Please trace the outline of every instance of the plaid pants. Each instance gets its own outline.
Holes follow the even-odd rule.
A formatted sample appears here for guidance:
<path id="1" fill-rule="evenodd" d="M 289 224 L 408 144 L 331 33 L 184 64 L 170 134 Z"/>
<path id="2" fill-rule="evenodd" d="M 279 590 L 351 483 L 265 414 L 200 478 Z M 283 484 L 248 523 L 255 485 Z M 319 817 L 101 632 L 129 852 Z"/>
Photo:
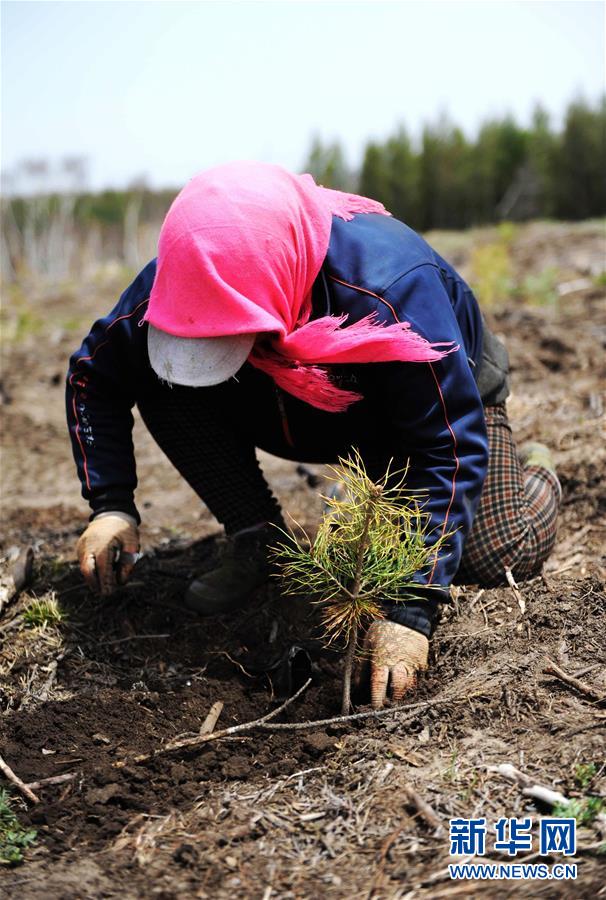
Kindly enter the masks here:
<path id="1" fill-rule="evenodd" d="M 477 583 L 487 587 L 506 583 L 504 571 L 508 567 L 516 579 L 523 580 L 536 576 L 552 550 L 555 542 L 557 517 L 561 498 L 561 487 L 555 474 L 543 467 L 533 466 L 523 468 L 517 454 L 504 403 L 485 408 L 489 447 L 489 467 L 478 510 L 464 549 L 461 565 L 456 577 L 457 583 Z"/>

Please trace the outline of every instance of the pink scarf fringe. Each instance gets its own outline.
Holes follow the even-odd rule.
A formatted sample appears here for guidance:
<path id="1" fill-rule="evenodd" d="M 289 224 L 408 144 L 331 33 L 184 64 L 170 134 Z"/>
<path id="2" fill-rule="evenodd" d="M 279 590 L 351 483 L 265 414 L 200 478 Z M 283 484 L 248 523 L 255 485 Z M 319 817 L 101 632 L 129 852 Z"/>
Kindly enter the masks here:
<path id="1" fill-rule="evenodd" d="M 276 339 L 269 348 L 256 344 L 249 358 L 250 363 L 272 377 L 279 387 L 315 407 L 330 412 L 340 412 L 361 399 L 361 395 L 338 387 L 331 382 L 327 371 L 314 363 L 370 363 L 399 361 L 416 362 L 435 362 L 459 348 L 441 344 L 432 344 L 412 330 L 407 322 L 384 326 L 377 322 L 375 313 L 344 328 L 347 316 L 321 318 L 302 326 L 283 339 Z"/>

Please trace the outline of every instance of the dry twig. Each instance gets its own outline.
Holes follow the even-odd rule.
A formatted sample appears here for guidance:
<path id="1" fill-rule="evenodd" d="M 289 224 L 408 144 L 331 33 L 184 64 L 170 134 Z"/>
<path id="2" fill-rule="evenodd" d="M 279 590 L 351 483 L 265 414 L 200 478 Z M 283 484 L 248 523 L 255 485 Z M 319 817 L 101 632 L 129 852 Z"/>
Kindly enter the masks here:
<path id="1" fill-rule="evenodd" d="M 486 695 L 486 688 L 471 694 L 467 693 L 462 697 L 446 692 L 441 696 L 405 706 L 397 705 L 392 707 L 317 720 L 289 723 L 276 723 L 269 721 L 276 717 L 297 699 L 310 683 L 310 678 L 300 689 L 280 706 L 265 716 L 255 720 L 243 723 L 208 734 L 200 735 L 172 742 L 154 752 L 115 762 L 113 767 L 122 768 L 128 765 L 146 762 L 160 755 L 176 750 L 196 747 L 212 740 L 216 740 L 246 731 L 297 731 L 313 729 L 328 725 L 339 725 L 343 723 L 398 714 L 402 723 L 414 718 L 420 710 L 461 701 L 466 702 L 472 698 Z"/>
<path id="2" fill-rule="evenodd" d="M 170 743 L 149 754 L 143 754 L 136 756 L 129 760 L 121 760 L 114 763 L 114 767 L 122 768 L 130 763 L 137 764 L 151 760 L 157 756 L 175 750 L 195 747 L 207 742 L 229 736 L 247 730 L 251 730 L 261 726 L 278 715 L 294 702 L 307 688 L 311 682 L 311 677 L 295 694 L 274 710 L 259 719 L 226 728 L 219 731 L 188 738 Z"/>
<path id="3" fill-rule="evenodd" d="M 585 560 L 584 552 L 577 552 L 562 565 L 555 569 L 549 569 L 549 575 L 554 577 L 568 571 L 573 568 L 581 566 Z"/>
<path id="4" fill-rule="evenodd" d="M 199 734 L 204 735 L 211 734 L 214 730 L 217 722 L 220 716 L 224 706 L 223 701 L 216 701 L 211 707 L 200 729 Z"/>
<path id="5" fill-rule="evenodd" d="M 473 697 L 486 695 L 486 688 L 472 694 L 467 694 L 463 697 L 457 697 L 456 695 L 448 694 L 424 701 L 420 701 L 405 706 L 399 705 L 387 708 L 367 710 L 363 712 L 317 720 L 311 720 L 295 723 L 269 723 L 258 726 L 260 731 L 296 731 L 310 729 L 328 725 L 337 725 L 348 722 L 357 721 L 369 718 L 378 718 L 388 715 L 407 714 L 398 721 L 403 723 L 416 716 L 420 710 L 460 701 L 466 702 Z"/>
<path id="6" fill-rule="evenodd" d="M 480 588 L 476 593 L 472 599 L 469 605 L 469 612 L 472 612 L 476 603 L 478 602 L 485 592 L 485 588 Z"/>
<path id="7" fill-rule="evenodd" d="M 138 640 L 157 639 L 163 639 L 170 638 L 172 635 L 168 633 L 163 633 L 159 634 L 147 634 L 133 635 L 116 639 L 100 642 L 98 646 L 106 646 L 119 644 Z"/>
<path id="8" fill-rule="evenodd" d="M 406 797 L 411 805 L 415 807 L 419 815 L 426 823 L 429 827 L 434 829 L 434 837 L 442 837 L 444 833 L 444 827 L 440 818 L 431 806 L 409 785 L 405 785 L 403 789 Z"/>
<path id="9" fill-rule="evenodd" d="M 524 615 L 526 610 L 526 603 L 516 582 L 510 569 L 505 567 L 505 576 L 520 609 L 521 614 Z"/>
<path id="10" fill-rule="evenodd" d="M 39 790 L 43 786 L 60 784 L 71 781 L 77 778 L 77 773 L 64 773 L 58 775 L 52 776 L 28 783 L 26 787 L 33 791 Z"/>
<path id="11" fill-rule="evenodd" d="M 559 804 L 568 805 L 571 801 L 560 793 L 541 785 L 535 784 L 529 776 L 517 769 L 512 764 L 502 764 L 496 767 L 496 771 L 504 777 L 522 786 L 522 793 L 526 796 L 536 799 L 552 807 Z"/>
<path id="12" fill-rule="evenodd" d="M 66 647 L 62 652 L 59 653 L 55 659 L 51 661 L 48 667 L 48 674 L 45 682 L 40 691 L 34 694 L 34 695 L 38 701 L 43 702 L 47 701 L 51 690 L 57 677 L 59 663 L 63 661 L 69 654 L 72 651 Z"/>
<path id="13" fill-rule="evenodd" d="M 550 659 L 547 657 L 545 666 L 543 670 L 546 674 L 551 674 L 563 682 L 571 686 L 595 702 L 601 703 L 606 699 L 606 695 L 600 694 L 594 688 L 582 681 L 566 672 Z"/>
<path id="14" fill-rule="evenodd" d="M 0 771 L 4 774 L 6 778 L 12 782 L 25 797 L 34 803 L 38 803 L 39 799 L 29 786 L 24 783 L 7 764 L 0 754 Z"/>
<path id="15" fill-rule="evenodd" d="M 57 672 L 59 659 L 58 657 L 50 662 L 48 669 L 48 675 L 46 680 L 40 691 L 35 694 L 37 701 L 43 702 L 47 701 L 52 687 L 57 676 Z"/>

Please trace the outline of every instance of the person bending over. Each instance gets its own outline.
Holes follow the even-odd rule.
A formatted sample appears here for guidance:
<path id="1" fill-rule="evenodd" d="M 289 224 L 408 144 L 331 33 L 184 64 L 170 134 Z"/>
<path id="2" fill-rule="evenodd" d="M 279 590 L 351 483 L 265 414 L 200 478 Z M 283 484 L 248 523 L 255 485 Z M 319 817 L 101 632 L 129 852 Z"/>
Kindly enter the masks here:
<path id="1" fill-rule="evenodd" d="M 79 564 L 87 583 L 104 597 L 129 578 L 139 546 L 132 408 L 135 404 L 156 442 L 225 529 L 228 541 L 216 568 L 196 579 L 186 591 L 185 605 L 207 616 L 240 608 L 271 573 L 267 548 L 277 540 L 274 525 L 284 526 L 282 512 L 258 465 L 255 448 L 299 462 L 333 463 L 356 447 L 373 479 L 408 464 L 407 488 L 426 497 L 425 510 L 430 518 L 427 542 L 448 534 L 430 571 L 419 573 L 416 586 L 401 603 L 385 603 L 385 617 L 372 623 L 367 634 L 373 706 L 381 706 L 388 693 L 398 701 L 415 682 L 416 671 L 427 666 L 429 643 L 453 580 L 489 587 L 503 583 L 507 567 L 520 581 L 538 574 L 554 543 L 561 489 L 547 448 L 533 444 L 518 456 L 506 413 L 508 363 L 505 348 L 486 328 L 473 293 L 456 271 L 410 228 L 394 218 L 375 200 L 318 187 L 310 175 L 294 175 L 273 164 L 239 163 L 214 168 L 195 177 L 174 200 L 160 232 L 158 257 L 146 266 L 107 316 L 97 321 L 71 360 L 67 380 L 67 419 L 82 492 L 92 509 L 91 521 L 78 543 Z"/>

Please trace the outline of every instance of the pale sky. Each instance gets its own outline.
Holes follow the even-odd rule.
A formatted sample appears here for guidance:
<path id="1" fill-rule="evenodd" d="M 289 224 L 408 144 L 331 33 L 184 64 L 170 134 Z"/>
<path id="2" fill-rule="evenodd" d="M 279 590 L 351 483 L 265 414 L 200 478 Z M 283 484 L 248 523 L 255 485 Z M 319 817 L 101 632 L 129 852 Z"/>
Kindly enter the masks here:
<path id="1" fill-rule="evenodd" d="M 437 2 L 322 2 L 265 2 L 261 0 L 204 2 L 111 0 L 104 2 L 33 2 L 6 0 L 2 5 L 2 168 L 10 172 L 22 158 L 46 158 L 54 162 L 68 155 L 84 155 L 90 159 L 89 187 L 122 186 L 143 173 L 153 186 L 181 186 L 194 172 L 227 159 L 260 159 L 300 170 L 315 132 L 325 140 L 340 138 L 350 164 L 358 166 L 366 139 L 386 137 L 402 122 L 416 135 L 424 122 L 445 111 L 471 135 L 484 118 L 510 112 L 525 125 L 535 102 L 539 100 L 558 121 L 567 102 L 580 93 L 593 103 L 605 89 L 605 8 L 603 2 L 512 2 Z"/>

